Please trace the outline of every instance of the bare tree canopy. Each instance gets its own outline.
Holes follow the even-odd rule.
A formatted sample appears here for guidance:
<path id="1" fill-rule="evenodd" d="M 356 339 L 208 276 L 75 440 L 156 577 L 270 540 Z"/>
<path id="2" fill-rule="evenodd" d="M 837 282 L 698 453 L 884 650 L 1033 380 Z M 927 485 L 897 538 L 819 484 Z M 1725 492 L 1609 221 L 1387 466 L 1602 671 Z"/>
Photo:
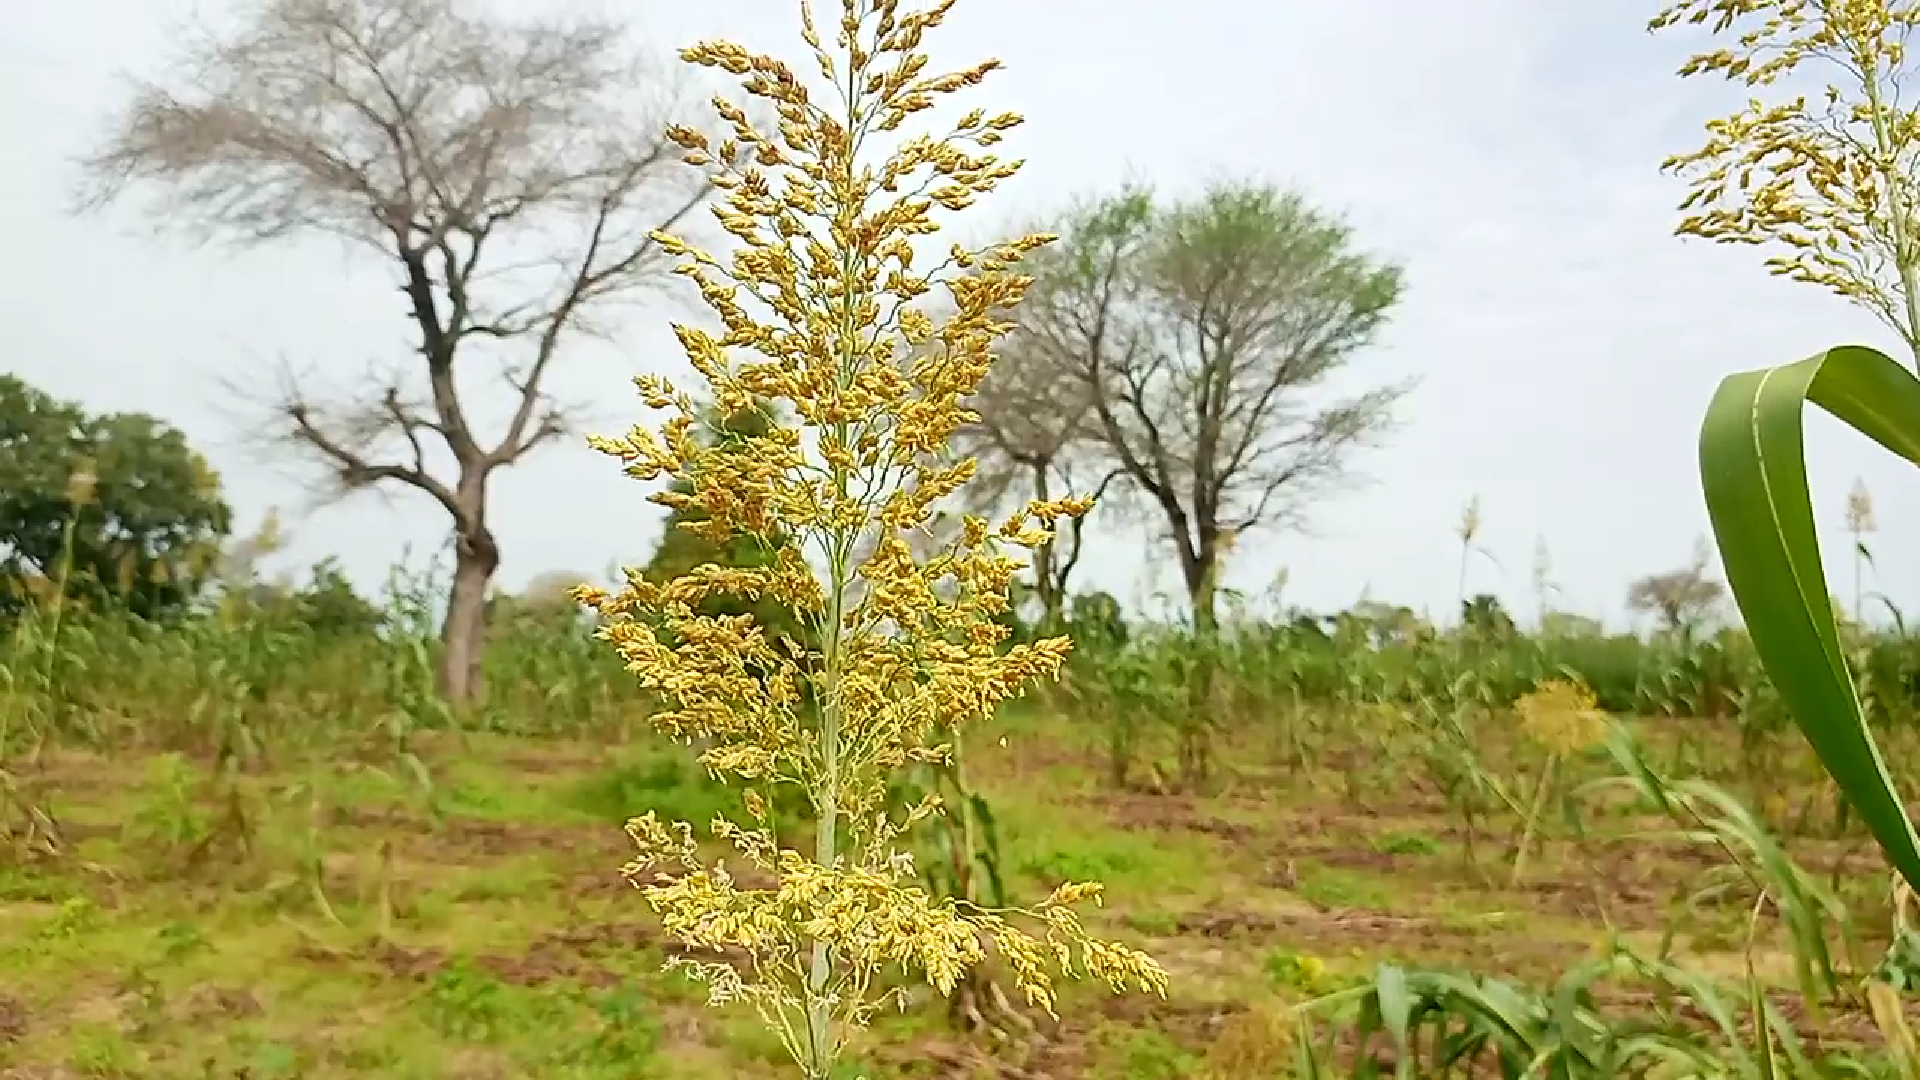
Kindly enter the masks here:
<path id="1" fill-rule="evenodd" d="M 1197 620 L 1211 625 L 1217 564 L 1236 536 L 1252 529 L 1296 523 L 1313 501 L 1347 479 L 1349 458 L 1391 428 L 1393 407 L 1408 387 L 1397 383 L 1343 396 L 1328 385 L 1375 336 L 1401 293 L 1400 269 L 1356 252 L 1348 226 L 1311 208 L 1300 196 L 1260 184 L 1219 183 L 1187 201 L 1163 203 L 1146 190 L 1130 190 L 1077 208 L 1057 230 L 1063 240 L 1031 257 L 1037 284 L 1015 317 L 1020 326 L 1007 348 L 1034 350 L 1086 393 L 1096 438 L 1129 487 L 1160 512 L 1179 559 Z"/>
<path id="2" fill-rule="evenodd" d="M 443 687 L 455 701 L 471 696 L 484 642 L 484 594 L 501 556 L 486 517 L 491 473 L 571 428 L 545 384 L 561 345 L 603 303 L 661 278 L 671 265 L 649 234 L 678 220 L 705 199 L 706 183 L 666 137 L 674 95 L 631 54 L 621 27 L 611 22 L 501 21 L 456 0 L 261 0 L 246 8 L 237 32 L 194 40 L 162 80 L 141 83 L 86 166 L 89 202 L 96 206 L 138 191 L 158 218 L 228 242 L 261 243 L 301 234 L 327 233 L 378 251 L 395 271 L 417 339 L 414 357 L 346 401 L 312 402 L 293 386 L 275 403 L 275 434 L 323 463 L 344 490 L 396 483 L 428 494 L 448 513 L 456 542 L 455 579 L 443 634 Z M 490 385 L 507 403 L 502 431 L 483 437 L 470 418 L 471 399 Z M 499 360 L 476 372 L 482 345 Z"/>
<path id="3" fill-rule="evenodd" d="M 1093 400 L 1084 381 L 1061 377 L 1060 367 L 1045 352 L 1017 339 L 1005 342 L 968 406 L 980 417 L 955 434 L 959 450 L 976 461 L 976 478 L 966 495 L 972 509 L 998 512 L 1032 500 L 1047 501 L 1067 494 L 1101 496 L 1119 473 L 1099 452 Z M 1040 626 L 1052 629 L 1064 620 L 1069 580 L 1084 551 L 1086 515 L 1061 523 L 1061 534 L 1034 552 L 1034 593 L 1042 608 Z"/>

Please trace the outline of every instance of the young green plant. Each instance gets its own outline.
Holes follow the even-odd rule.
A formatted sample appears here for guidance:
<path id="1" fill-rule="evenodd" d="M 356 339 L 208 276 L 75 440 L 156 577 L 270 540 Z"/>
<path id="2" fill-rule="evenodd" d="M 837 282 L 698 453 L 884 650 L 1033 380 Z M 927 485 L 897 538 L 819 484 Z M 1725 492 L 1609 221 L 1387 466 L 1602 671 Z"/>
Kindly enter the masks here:
<path id="1" fill-rule="evenodd" d="M 1510 882 L 1517 889 L 1524 879 L 1527 861 L 1548 800 L 1560 780 L 1560 771 L 1565 762 L 1585 749 L 1603 743 L 1606 731 L 1606 715 L 1599 711 L 1591 691 L 1576 680 L 1554 679 L 1544 682 L 1514 702 L 1526 738 L 1546 752 L 1516 841 Z"/>
<path id="2" fill-rule="evenodd" d="M 1018 264 L 1051 237 L 1034 235 L 972 251 L 956 245 L 928 271 L 918 241 L 938 233 L 937 213 L 964 209 L 1019 168 L 988 151 L 1020 118 L 973 110 L 945 129 L 913 131 L 942 97 L 980 82 L 998 63 L 930 75 L 922 39 L 946 19 L 954 0 L 909 7 L 895 0 L 843 0 L 829 48 L 803 1 L 803 35 L 825 90 L 819 94 L 782 61 L 721 41 L 687 48 L 683 60 L 736 75 L 778 122 L 766 127 L 724 98 L 714 104 L 731 133 L 718 141 L 684 126 L 672 132 L 692 165 L 708 169 L 723 197 L 714 216 L 739 245 L 726 260 L 659 233 L 719 320 L 718 333 L 684 324 L 674 329 L 710 403 L 651 376 L 636 381 L 648 406 L 674 412 L 662 427 L 593 441 L 637 479 L 678 482 L 654 501 L 703 510 L 684 526 L 717 541 L 779 535 L 785 541 L 763 566 L 700 566 L 665 584 L 633 572 L 618 595 L 583 587 L 576 595 L 602 615 L 602 634 L 663 706 L 653 720 L 666 734 L 706 743 L 700 760 L 714 774 L 747 782 L 747 827 L 716 819 L 712 830 L 775 883 L 751 889 L 700 856 L 691 826 L 643 815 L 628 824 L 640 854 L 625 869 L 671 933 L 696 950 L 732 950 L 739 963 L 677 961 L 707 983 L 713 1003 L 744 999 L 778 1034 L 809 1080 L 828 1078 L 848 1036 L 892 996 L 876 986 L 883 969 L 899 964 L 949 994 L 992 944 L 1031 1004 L 1052 1011 L 1051 965 L 1164 995 L 1167 975 L 1149 956 L 1088 935 L 1074 905 L 1099 898 L 1098 883 L 1065 883 L 1032 909 L 994 912 L 931 896 L 918 886 L 901 834 L 940 806 L 931 798 L 902 815 L 885 811 L 886 778 L 911 763 L 945 759 L 944 736 L 1057 672 L 1070 646 L 1061 636 L 1006 648 L 1000 615 L 1019 562 L 1003 548 L 1045 544 L 1056 521 L 1086 512 L 1091 500 L 1068 498 L 1033 504 L 998 528 L 970 517 L 956 542 L 918 560 L 907 542 L 974 473 L 947 450 L 1006 326 L 994 315 L 1014 308 L 1029 283 Z M 806 790 L 818 821 L 811 855 L 778 847 L 769 819 L 770 790 L 787 783 Z M 751 615 L 702 614 L 703 601 L 716 594 L 775 599 L 815 632 L 775 643 Z M 709 405 L 723 415 L 764 408 L 770 426 L 724 453 L 694 434 Z M 919 302 L 939 286 L 948 316 L 937 326 Z"/>
<path id="3" fill-rule="evenodd" d="M 1920 355 L 1920 196 L 1913 163 L 1920 152 L 1920 123 L 1899 88 L 1914 72 L 1905 51 L 1920 10 L 1904 0 L 1811 4 L 1781 0 L 1677 0 L 1654 18 L 1653 29 L 1704 25 L 1726 45 L 1697 53 L 1680 69 L 1683 76 L 1714 75 L 1742 85 L 1747 107 L 1708 123 L 1704 145 L 1665 164 L 1690 184 L 1678 232 L 1716 242 L 1771 246 L 1770 273 L 1819 286 L 1868 311 L 1899 335 L 1909 357 Z M 1920 839 L 1870 729 L 1837 625 L 1813 517 L 1804 453 L 1803 414 L 1812 403 L 1910 463 L 1920 464 L 1920 382 L 1912 368 L 1873 348 L 1840 345 L 1793 364 L 1731 374 L 1720 383 L 1703 422 L 1699 450 L 1702 485 L 1727 580 L 1767 674 L 1798 726 L 1905 881 L 1920 884 Z"/>

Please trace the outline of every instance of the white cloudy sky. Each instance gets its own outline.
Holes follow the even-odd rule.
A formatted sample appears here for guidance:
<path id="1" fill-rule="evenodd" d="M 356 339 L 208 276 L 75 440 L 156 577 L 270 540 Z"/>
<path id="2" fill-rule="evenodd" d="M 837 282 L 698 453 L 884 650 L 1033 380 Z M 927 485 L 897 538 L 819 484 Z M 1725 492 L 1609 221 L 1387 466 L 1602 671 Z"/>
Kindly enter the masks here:
<path id="1" fill-rule="evenodd" d="M 1793 360 L 1843 340 L 1887 345 L 1889 334 L 1835 299 L 1766 278 L 1755 254 L 1671 237 L 1676 184 L 1656 173 L 1660 158 L 1687 145 L 1727 92 L 1670 74 L 1687 43 L 1644 33 L 1650 5 L 1606 0 L 1344 0 L 1336 4 L 1234 0 L 964 0 L 935 50 L 944 61 L 1000 55 L 1011 69 L 978 94 L 981 106 L 1018 108 L 1031 118 L 1014 148 L 1032 163 L 999 207 L 1012 216 L 1137 176 L 1177 190 L 1223 174 L 1291 183 L 1352 220 L 1366 244 L 1407 263 L 1410 289 L 1398 319 L 1360 365 L 1385 377 L 1420 376 L 1397 438 L 1365 462 L 1372 484 L 1318 511 L 1312 536 L 1264 537 L 1243 547 L 1233 579 L 1255 589 L 1288 567 L 1288 600 L 1322 608 L 1347 604 L 1361 593 L 1443 612 L 1452 605 L 1458 554 L 1450 531 L 1471 494 L 1483 497 L 1487 540 L 1505 570 L 1479 562 L 1471 584 L 1531 610 L 1529 568 L 1536 539 L 1545 539 L 1569 605 L 1617 621 L 1629 577 L 1683 563 L 1706 524 L 1692 464 L 1697 421 L 1717 379 L 1731 370 Z M 65 0 L 16 13 L 0 46 L 0 238 L 0 356 L 31 383 L 99 410 L 150 410 L 183 427 L 217 464 L 245 521 L 276 505 L 292 515 L 300 561 L 335 552 L 369 585 L 406 549 L 432 550 L 444 531 L 423 499 L 370 497 L 307 514 L 296 475 L 246 449 L 222 381 L 269 385 L 276 359 L 352 372 L 407 345 L 406 314 L 379 261 L 322 244 L 246 254 L 152 239 L 131 215 L 79 218 L 66 214 L 72 167 L 124 87 L 123 73 L 148 70 L 162 54 L 168 28 L 193 10 L 184 0 Z M 658 535 L 659 512 L 601 458 L 568 445 L 505 476 L 496 495 L 509 586 L 547 568 L 596 572 L 614 561 L 643 559 Z M 1812 436 L 1821 517 L 1836 550 L 1844 490 L 1860 474 L 1877 496 L 1883 585 L 1900 602 L 1920 601 L 1920 557 L 1904 551 L 1920 533 L 1911 472 L 1824 421 Z M 792 48 L 795 0 L 632 0 L 616 5 L 660 48 L 720 34 L 775 51 Z M 629 418 L 624 377 L 662 361 L 671 347 L 662 312 L 631 317 L 615 345 L 578 353 L 560 389 L 599 401 L 610 424 Z M 1130 600 L 1175 582 L 1167 558 L 1142 536 L 1110 533 L 1087 578 Z"/>

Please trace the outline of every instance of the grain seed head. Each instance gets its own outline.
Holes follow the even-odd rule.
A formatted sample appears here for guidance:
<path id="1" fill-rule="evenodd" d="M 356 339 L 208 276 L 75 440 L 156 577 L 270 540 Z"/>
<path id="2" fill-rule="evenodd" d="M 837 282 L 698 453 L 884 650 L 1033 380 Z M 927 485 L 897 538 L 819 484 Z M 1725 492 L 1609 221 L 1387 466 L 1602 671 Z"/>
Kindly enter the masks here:
<path id="1" fill-rule="evenodd" d="M 900 963 L 946 994 L 992 943 L 1031 1003 L 1052 1011 L 1051 965 L 1164 994 L 1166 974 L 1146 955 L 1087 936 L 1072 906 L 1099 897 L 1098 884 L 1067 883 L 1030 910 L 993 913 L 925 893 L 895 841 L 936 803 L 892 819 L 884 804 L 887 775 L 913 761 L 942 759 L 944 735 L 1058 672 L 1070 644 L 1064 637 L 1007 647 L 999 616 L 1020 561 L 1008 549 L 1044 544 L 1056 522 L 1091 508 L 1081 497 L 1034 503 L 997 527 L 969 516 L 955 541 L 920 559 L 908 542 L 973 474 L 974 464 L 947 451 L 1007 325 L 994 314 L 1014 308 L 1029 284 L 1019 261 L 1052 237 L 1035 234 L 973 250 L 956 245 L 925 268 L 925 239 L 1019 168 L 989 151 L 1020 117 L 974 110 L 938 130 L 926 122 L 939 99 L 979 84 L 998 62 L 930 75 L 922 37 L 942 24 L 955 1 L 843 0 L 830 48 L 804 2 L 803 34 L 819 79 L 806 83 L 785 62 L 724 41 L 689 47 L 683 60 L 730 73 L 769 108 L 770 124 L 719 98 L 724 137 L 677 126 L 671 133 L 690 163 L 708 170 L 721 196 L 713 215 L 736 244 L 725 258 L 658 233 L 713 312 L 719 330 L 674 326 L 706 401 L 651 375 L 635 381 L 647 405 L 670 413 L 664 425 L 591 441 L 637 479 L 679 482 L 654 501 L 705 511 L 695 528 L 719 542 L 787 537 L 770 566 L 704 566 L 665 584 L 631 574 L 620 593 L 581 588 L 576 595 L 603 615 L 602 635 L 663 704 L 653 719 L 666 734 L 707 744 L 701 760 L 711 772 L 765 788 L 792 783 L 807 791 L 821 824 L 812 858 L 777 846 L 760 793 L 747 799 L 750 828 L 717 819 L 712 829 L 778 885 L 752 890 L 700 857 L 690 825 L 643 816 L 628 825 L 640 855 L 626 869 L 671 932 L 693 947 L 739 951 L 748 964 L 690 964 L 717 1001 L 745 998 L 774 1026 L 812 1076 L 838 1047 L 845 1028 L 864 1022 L 879 1004 L 873 984 L 882 967 Z M 751 616 L 704 616 L 700 602 L 714 594 L 776 598 L 810 626 L 809 640 L 775 647 Z M 763 409 L 771 429 L 723 453 L 695 435 L 701 416 Z"/>

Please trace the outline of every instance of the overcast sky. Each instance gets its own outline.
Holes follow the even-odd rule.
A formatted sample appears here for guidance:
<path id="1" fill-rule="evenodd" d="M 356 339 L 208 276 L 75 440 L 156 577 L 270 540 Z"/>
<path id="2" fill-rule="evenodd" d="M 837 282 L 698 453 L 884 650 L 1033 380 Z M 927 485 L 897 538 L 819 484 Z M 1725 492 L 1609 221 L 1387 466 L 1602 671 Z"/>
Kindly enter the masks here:
<path id="1" fill-rule="evenodd" d="M 1532 551 L 1544 539 L 1567 606 L 1621 623 L 1628 579 L 1683 564 L 1707 525 L 1693 464 L 1698 421 L 1715 382 L 1731 370 L 1791 361 L 1842 341 L 1889 345 L 1891 334 L 1836 299 L 1764 276 L 1757 253 L 1671 237 L 1679 185 L 1656 171 L 1662 156 L 1695 143 L 1701 120 L 1729 104 L 1728 91 L 1671 75 L 1688 42 L 1644 33 L 1651 6 L 1610 0 L 1343 0 L 1335 4 L 1233 0 L 963 0 L 934 50 L 943 62 L 999 55 L 1009 67 L 972 100 L 1030 117 L 1012 148 L 1032 163 L 999 199 L 998 213 L 1014 217 L 1139 176 L 1177 193 L 1217 175 L 1291 184 L 1352 222 L 1363 245 L 1407 265 L 1405 304 L 1356 372 L 1420 379 L 1392 443 L 1362 463 L 1372 483 L 1317 510 L 1311 534 L 1254 537 L 1231 568 L 1232 583 L 1256 591 L 1287 567 L 1286 600 L 1322 609 L 1347 605 L 1363 593 L 1444 615 L 1453 604 L 1459 550 L 1451 533 L 1469 496 L 1483 498 L 1485 541 L 1501 563 L 1477 562 L 1470 583 L 1530 612 Z M 225 381 L 271 389 L 277 359 L 348 374 L 405 349 L 415 333 L 379 259 L 322 242 L 246 253 L 152 238 L 133 214 L 71 217 L 72 159 L 89 145 L 133 72 L 150 71 L 190 6 L 177 0 L 69 0 L 20 8 L 0 42 L 0 356 L 30 383 L 98 410 L 148 410 L 182 427 L 215 463 L 246 526 L 277 505 L 295 533 L 294 564 L 336 553 L 369 586 L 406 550 L 432 552 L 446 528 L 423 497 L 402 493 L 308 513 L 296 473 L 246 448 Z M 550 450 L 501 477 L 495 498 L 508 587 L 546 569 L 591 572 L 648 555 L 661 513 L 607 461 L 571 444 Z M 1920 519 L 1910 470 L 1821 417 L 1811 437 L 1816 493 L 1838 593 L 1852 593 L 1841 518 L 1846 488 L 1862 475 L 1877 499 L 1882 587 L 1904 604 L 1920 599 Z M 791 56 L 795 0 L 632 0 L 617 7 L 659 49 L 718 34 Z M 577 350 L 557 388 L 596 401 L 608 428 L 635 418 L 624 379 L 671 356 L 665 309 L 628 318 L 614 344 Z M 1108 530 L 1084 580 L 1134 602 L 1177 581 L 1167 556 L 1145 537 Z"/>

